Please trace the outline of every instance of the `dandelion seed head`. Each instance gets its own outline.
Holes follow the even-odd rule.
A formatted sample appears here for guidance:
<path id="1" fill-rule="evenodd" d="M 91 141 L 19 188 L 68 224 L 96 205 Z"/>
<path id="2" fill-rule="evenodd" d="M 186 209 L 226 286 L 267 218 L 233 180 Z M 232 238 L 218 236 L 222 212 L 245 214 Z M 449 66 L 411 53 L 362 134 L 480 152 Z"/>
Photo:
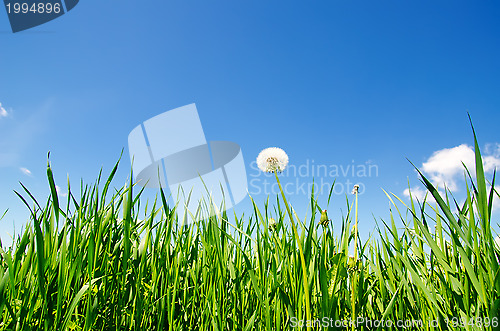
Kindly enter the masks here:
<path id="1" fill-rule="evenodd" d="M 265 149 L 260 152 L 257 158 L 257 164 L 260 170 L 264 172 L 275 172 L 273 171 L 281 172 L 285 169 L 288 163 L 288 155 L 280 148 L 275 147 L 271 147 Z"/>
<path id="2" fill-rule="evenodd" d="M 357 194 L 359 191 L 359 187 L 361 187 L 357 184 L 355 185 L 354 186 L 354 187 L 352 191 L 352 194 Z"/>
<path id="3" fill-rule="evenodd" d="M 500 250 L 500 236 L 497 236 L 495 239 L 495 243 Z"/>

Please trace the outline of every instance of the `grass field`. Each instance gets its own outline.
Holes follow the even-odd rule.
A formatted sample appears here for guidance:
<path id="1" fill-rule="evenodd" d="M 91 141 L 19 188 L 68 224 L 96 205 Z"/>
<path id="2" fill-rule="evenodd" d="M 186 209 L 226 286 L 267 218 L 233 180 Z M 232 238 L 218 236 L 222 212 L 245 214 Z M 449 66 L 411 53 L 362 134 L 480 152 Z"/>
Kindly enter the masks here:
<path id="1" fill-rule="evenodd" d="M 116 166 L 106 180 L 99 178 L 94 185 L 82 185 L 77 195 L 70 187 L 66 203 L 59 200 L 49 164 L 46 172 L 52 195 L 40 205 L 27 189 L 17 194 L 31 211 L 31 218 L 23 233 L 15 238 L 12 247 L 1 251 L 0 286 L 0 330 L 283 330 L 310 326 L 314 329 L 371 330 L 400 330 L 403 322 L 409 330 L 495 330 L 500 321 L 500 249 L 495 244 L 491 216 L 493 197 L 499 195 L 485 178 L 475 134 L 476 174 L 468 174 L 466 202 L 461 206 L 447 195 L 441 196 L 433 185 L 422 175 L 422 180 L 429 192 L 429 203 L 411 203 L 407 206 L 394 195 L 386 194 L 394 204 L 391 215 L 378 230 L 380 237 L 363 243 L 357 235 L 358 196 L 353 194 L 349 213 L 343 220 L 335 220 L 335 232 L 313 193 L 310 198 L 312 216 L 306 220 L 299 220 L 283 194 L 270 198 L 277 201 L 274 205 L 254 206 L 253 214 L 241 219 L 221 212 L 214 206 L 204 205 L 214 216 L 183 226 L 178 223 L 175 210 L 168 203 L 162 190 L 157 199 L 141 207 L 141 191 L 132 182 L 120 188 L 110 189 Z M 396 221 L 406 224 L 403 230 L 396 228 Z"/>

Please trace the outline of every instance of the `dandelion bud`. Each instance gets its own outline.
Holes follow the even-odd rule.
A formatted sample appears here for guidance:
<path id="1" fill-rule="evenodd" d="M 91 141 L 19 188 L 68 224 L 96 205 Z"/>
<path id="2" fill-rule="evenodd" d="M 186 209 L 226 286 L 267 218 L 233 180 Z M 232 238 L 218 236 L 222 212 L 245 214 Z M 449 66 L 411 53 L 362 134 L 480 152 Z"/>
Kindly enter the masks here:
<path id="1" fill-rule="evenodd" d="M 327 226 L 330 221 L 330 219 L 328 219 L 327 212 L 326 208 L 325 210 L 322 211 L 319 224 L 323 226 Z"/>
<path id="2" fill-rule="evenodd" d="M 349 271 L 357 271 L 361 270 L 362 266 L 362 261 L 359 259 L 355 259 L 354 256 L 349 256 L 347 263 L 348 272 Z"/>
<path id="3" fill-rule="evenodd" d="M 268 226 L 269 230 L 274 231 L 276 229 L 277 225 L 276 220 L 275 222 L 274 218 L 270 218 L 268 222 Z"/>

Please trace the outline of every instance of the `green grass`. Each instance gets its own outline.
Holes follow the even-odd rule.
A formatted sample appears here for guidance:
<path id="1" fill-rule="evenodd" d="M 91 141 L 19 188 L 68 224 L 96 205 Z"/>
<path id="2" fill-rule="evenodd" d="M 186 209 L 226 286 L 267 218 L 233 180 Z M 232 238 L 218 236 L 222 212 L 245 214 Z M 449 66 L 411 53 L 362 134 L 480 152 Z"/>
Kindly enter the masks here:
<path id="1" fill-rule="evenodd" d="M 323 322 L 325 317 L 340 321 L 360 317 L 374 321 L 422 320 L 423 325 L 406 328 L 416 330 L 494 330 L 485 323 L 494 324 L 500 316 L 500 250 L 495 246 L 491 226 L 492 199 L 498 193 L 486 182 L 475 134 L 476 174 L 467 176 L 467 200 L 460 206 L 447 194 L 441 197 L 433 185 L 421 174 L 422 181 L 436 202 L 407 205 L 393 194 L 386 194 L 393 204 L 390 218 L 377 227 L 380 238 L 354 244 L 357 234 L 352 202 L 348 202 L 350 212 L 342 219 L 319 225 L 321 209 L 313 192 L 310 197 L 311 217 L 300 221 L 284 195 L 277 196 L 275 205 L 254 206 L 252 215 L 240 217 L 219 213 L 215 207 L 205 204 L 216 215 L 182 227 L 178 224 L 175 209 L 168 205 L 163 191 L 146 206 L 141 206 L 141 190 L 131 181 L 123 187 L 109 191 L 117 166 L 105 181 L 100 176 L 94 185 L 81 185 L 78 199 L 69 186 L 64 209 L 59 199 L 49 163 L 46 172 L 51 194 L 45 204 L 40 205 L 26 188 L 17 194 L 31 211 L 30 221 L 10 248 L 0 251 L 0 330 L 273 330 L 290 329 L 305 319 Z M 402 328 L 359 325 L 324 329 L 381 330 Z M 358 258 L 350 257 L 349 252 L 355 245 Z M 402 230 L 396 227 L 396 219 L 406 224 Z M 276 227 L 267 227 L 272 216 L 276 221 Z"/>

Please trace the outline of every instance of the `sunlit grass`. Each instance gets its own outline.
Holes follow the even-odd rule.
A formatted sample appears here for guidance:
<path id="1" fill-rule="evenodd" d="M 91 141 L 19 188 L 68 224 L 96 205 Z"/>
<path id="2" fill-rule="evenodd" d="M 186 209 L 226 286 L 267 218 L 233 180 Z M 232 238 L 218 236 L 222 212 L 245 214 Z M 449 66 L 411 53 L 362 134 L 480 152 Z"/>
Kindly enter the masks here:
<path id="1" fill-rule="evenodd" d="M 23 233 L 15 239 L 12 247 L 1 251 L 0 300 L 1 330 L 279 330 L 307 324 L 305 320 L 316 320 L 315 329 L 328 318 L 328 323 L 362 317 L 366 320 L 423 321 L 407 329 L 422 330 L 490 330 L 500 316 L 500 250 L 494 243 L 491 215 L 493 198 L 498 194 L 494 188 L 494 178 L 488 183 L 483 172 L 481 155 L 474 135 L 476 155 L 476 175 L 468 176 L 466 201 L 461 206 L 447 196 L 440 196 L 436 188 L 421 174 L 422 181 L 436 202 L 405 202 L 391 193 L 386 196 L 392 201 L 391 216 L 377 229 L 381 237 L 363 243 L 356 232 L 357 194 L 350 203 L 349 213 L 342 219 L 320 222 L 321 209 L 313 192 L 310 197 L 311 217 L 304 221 L 299 219 L 283 194 L 277 197 L 274 206 L 253 204 L 253 215 L 238 217 L 218 212 L 216 207 L 204 204 L 213 216 L 184 226 L 178 225 L 175 209 L 169 206 L 163 191 L 145 207 L 139 198 L 142 191 L 131 182 L 110 192 L 116 166 L 105 181 L 98 180 L 94 185 L 82 185 L 77 195 L 69 186 L 64 209 L 59 200 L 49 164 L 47 174 L 51 195 L 44 204 L 39 204 L 26 188 L 19 195 L 31 212 L 31 218 Z M 374 325 L 350 325 L 337 329 L 376 330 Z M 406 225 L 402 231 L 396 227 L 396 219 Z M 356 255 L 349 257 L 353 247 Z"/>

